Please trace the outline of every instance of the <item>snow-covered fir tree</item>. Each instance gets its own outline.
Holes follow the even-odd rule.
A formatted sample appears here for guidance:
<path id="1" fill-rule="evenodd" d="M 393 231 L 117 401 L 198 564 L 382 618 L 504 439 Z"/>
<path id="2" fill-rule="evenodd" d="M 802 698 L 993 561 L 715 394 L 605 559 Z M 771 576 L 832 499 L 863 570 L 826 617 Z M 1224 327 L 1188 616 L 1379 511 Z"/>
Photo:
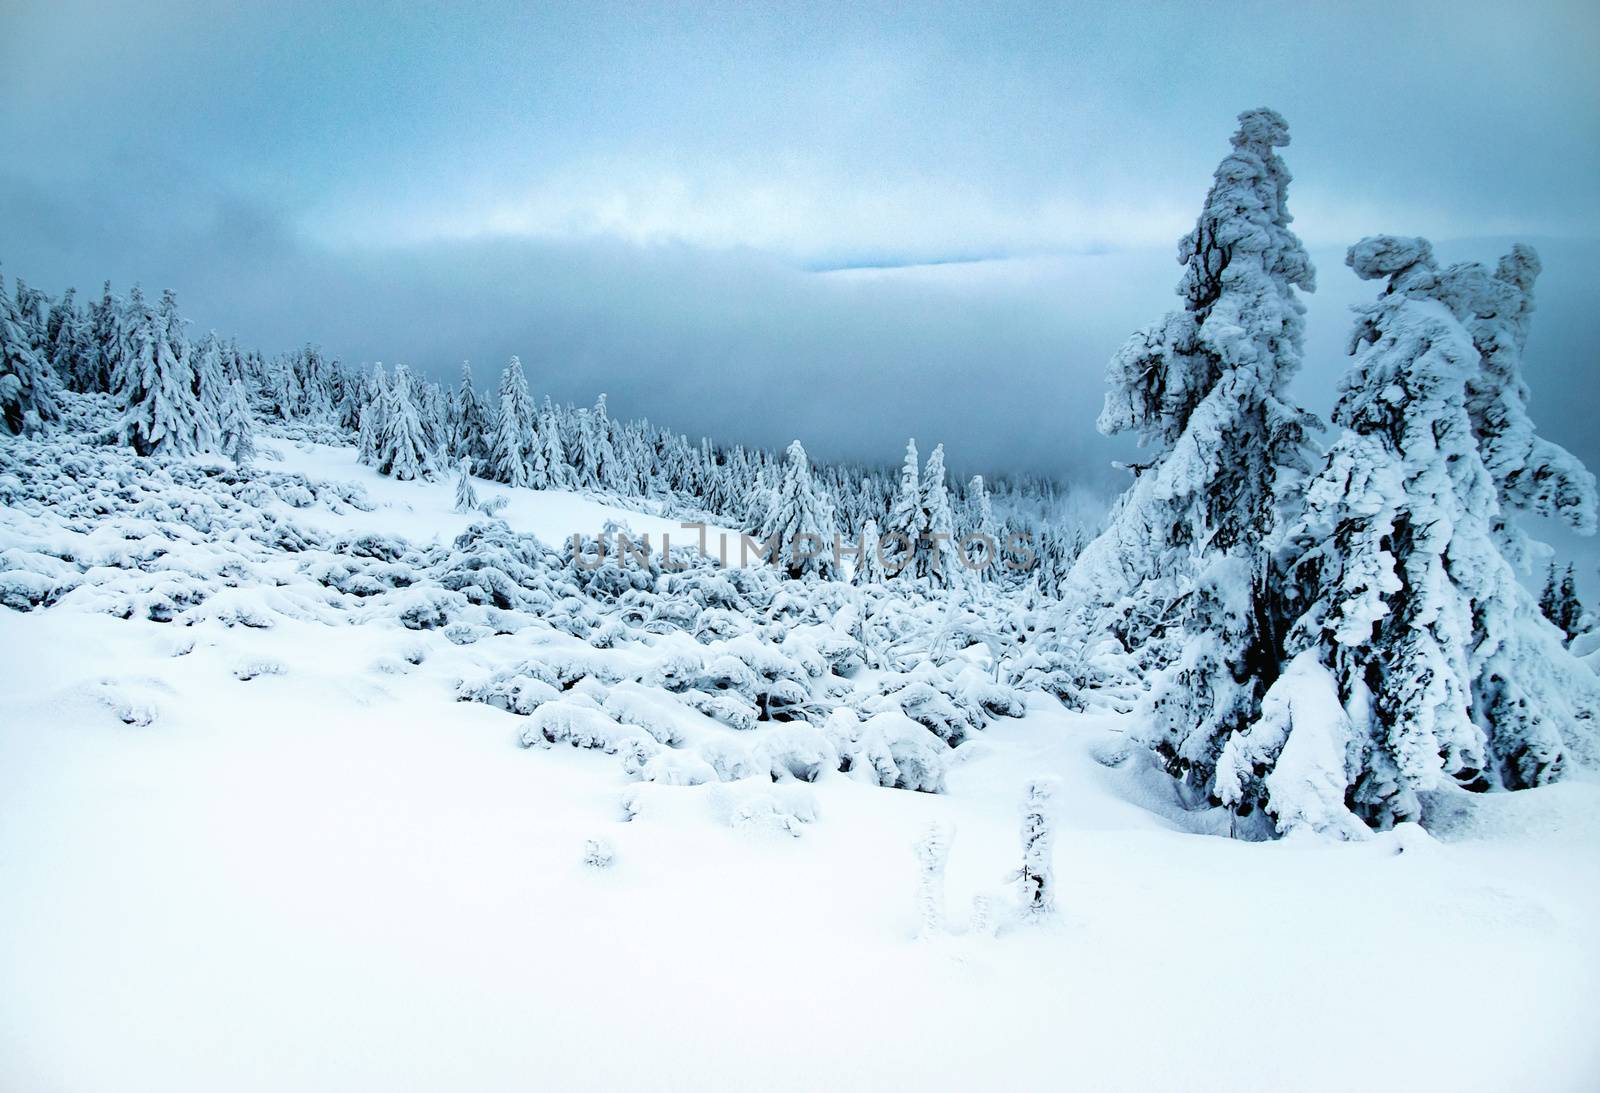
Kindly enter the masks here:
<path id="1" fill-rule="evenodd" d="M 256 453 L 255 435 L 256 427 L 243 383 L 240 379 L 235 378 L 230 381 L 220 407 L 219 444 L 221 452 L 242 469 L 247 468 L 254 460 Z"/>
<path id="2" fill-rule="evenodd" d="M 382 363 L 378 362 L 374 366 L 365 387 L 364 403 L 361 409 L 357 445 L 358 462 L 375 467 L 379 459 L 380 440 L 384 432 L 388 402 L 388 382 Z"/>
<path id="3" fill-rule="evenodd" d="M 968 571 L 959 560 L 955 522 L 946 484 L 943 444 L 937 444 L 930 455 L 921 476 L 921 521 L 924 538 L 917 551 L 917 576 L 940 588 L 958 587 L 965 583 Z"/>
<path id="4" fill-rule="evenodd" d="M 41 329 L 36 332 L 18 311 L 11 297 L 6 294 L 2 277 L 0 280 L 0 423 L 12 435 L 35 430 L 58 417 L 56 375 L 36 344 L 36 336 L 42 338 L 42 321 L 38 324 Z"/>
<path id="5" fill-rule="evenodd" d="M 1574 568 L 1569 564 L 1563 573 L 1559 566 L 1553 563 L 1549 567 L 1547 579 L 1539 603 L 1541 613 L 1564 633 L 1569 641 L 1580 633 L 1584 613 L 1577 594 Z"/>
<path id="6" fill-rule="evenodd" d="M 528 454 L 531 447 L 530 434 L 531 401 L 520 359 L 514 356 L 502 375 L 488 454 L 488 477 L 516 487 L 530 486 Z"/>
<path id="7" fill-rule="evenodd" d="M 602 393 L 597 398 L 596 404 L 587 419 L 590 423 L 592 470 L 595 484 L 608 489 L 617 489 L 623 486 L 627 477 L 614 447 L 612 434 L 613 426 L 608 411 L 606 394 Z"/>
<path id="8" fill-rule="evenodd" d="M 1285 120 L 1269 109 L 1243 112 L 1194 229 L 1179 244 L 1183 308 L 1134 336 L 1111 361 L 1100 429 L 1109 435 L 1131 430 L 1152 452 L 1100 535 L 1080 555 L 1064 592 L 1072 610 L 1061 625 L 1066 634 L 1112 632 L 1151 677 L 1147 714 L 1154 747 L 1196 805 L 1212 798 L 1212 769 L 1225 739 L 1250 724 L 1277 669 L 1277 637 L 1268 587 L 1268 552 L 1279 525 L 1279 501 L 1296 488 L 1311 465 L 1307 435 L 1315 419 L 1287 399 L 1286 387 L 1301 363 L 1304 307 L 1296 291 L 1314 288 L 1313 264 L 1291 229 L 1286 199 L 1290 174 L 1275 149 L 1290 143 Z"/>
<path id="9" fill-rule="evenodd" d="M 978 567 L 974 572 L 976 579 L 987 582 L 998 579 L 1000 570 L 998 525 L 995 520 L 991 498 L 982 475 L 974 475 L 967 485 L 965 504 L 965 518 L 960 529 L 964 545 L 963 554 L 969 565 Z"/>
<path id="10" fill-rule="evenodd" d="M 789 446 L 781 480 L 771 499 L 770 507 L 758 530 L 762 541 L 776 540 L 779 561 L 790 577 L 814 576 L 830 580 L 835 574 L 833 549 L 835 533 L 834 515 L 814 483 L 807 455 L 800 441 L 796 440 Z"/>
<path id="11" fill-rule="evenodd" d="M 193 382 L 196 399 L 199 406 L 202 431 L 201 448 L 215 449 L 220 441 L 221 422 L 224 412 L 224 405 L 229 396 L 229 384 L 224 375 L 222 345 L 214 331 L 209 333 L 193 348 Z"/>
<path id="12" fill-rule="evenodd" d="M 463 455 L 457 461 L 457 477 L 454 510 L 459 513 L 471 513 L 478 509 L 479 501 L 472 483 L 472 462 L 470 457 Z"/>
<path id="13" fill-rule="evenodd" d="M 562 433 L 554 408 L 546 395 L 539 419 L 534 457 L 530 471 L 530 485 L 537 489 L 560 489 L 570 484 L 571 478 L 562 439 Z"/>
<path id="14" fill-rule="evenodd" d="M 125 354 L 130 345 L 124 321 L 124 309 L 121 301 L 112 294 L 110 281 L 104 283 L 102 298 L 90 307 L 90 341 L 93 366 L 81 391 L 112 391 L 113 378 L 121 368 Z"/>
<path id="15" fill-rule="evenodd" d="M 1518 511 L 1561 520 L 1580 534 L 1593 534 L 1596 527 L 1596 484 L 1594 476 L 1568 451 L 1539 436 L 1527 411 L 1528 388 L 1520 369 L 1534 307 L 1533 286 L 1542 266 L 1533 248 L 1517 243 L 1500 261 L 1492 274 L 1476 263 L 1460 264 L 1438 273 L 1435 293 L 1464 321 L 1480 354 L 1481 368 L 1468 384 L 1468 408 L 1485 465 L 1495 482 L 1504 521 Z M 1528 539 L 1509 523 L 1499 529 L 1503 550 L 1514 565 L 1525 568 L 1530 556 Z"/>
<path id="16" fill-rule="evenodd" d="M 489 420 L 475 389 L 470 363 L 463 360 L 460 382 L 456 391 L 447 436 L 447 454 L 456 459 L 466 457 L 472 460 L 475 467 L 482 468 L 488 460 L 488 442 Z"/>
<path id="17" fill-rule="evenodd" d="M 863 526 L 859 541 L 860 553 L 854 562 L 853 583 L 858 585 L 882 583 L 888 578 L 877 521 L 869 518 Z"/>
<path id="18" fill-rule="evenodd" d="M 1597 688 L 1594 677 L 1564 652 L 1558 632 L 1542 620 L 1503 552 L 1497 484 L 1486 463 L 1469 407 L 1469 383 L 1481 374 L 1480 353 L 1467 324 L 1494 305 L 1474 294 L 1494 280 L 1462 267 L 1439 271 L 1426 240 L 1383 236 L 1352 246 L 1346 261 L 1363 279 L 1388 279 L 1380 299 L 1359 309 L 1352 347 L 1356 360 L 1342 383 L 1333 421 L 1344 429 L 1306 493 L 1305 511 L 1285 544 L 1286 606 L 1299 615 L 1286 637 L 1287 668 L 1268 693 L 1259 723 L 1229 738 L 1217 766 L 1217 796 L 1240 813 L 1263 803 L 1281 831 L 1300 826 L 1349 833 L 1355 817 L 1376 826 L 1422 817 L 1422 795 L 1451 779 L 1472 789 L 1540 784 L 1560 775 L 1573 742 L 1566 734 L 1593 735 Z"/>
<path id="19" fill-rule="evenodd" d="M 118 361 L 119 371 L 113 378 L 115 396 L 124 409 L 119 431 L 121 442 L 132 446 L 139 455 L 188 455 L 199 449 L 208 435 L 203 412 L 196 395 L 188 354 L 174 347 L 171 338 L 175 329 L 182 334 L 174 316 L 145 306 L 137 285 L 130 296 L 127 319 L 131 352 Z"/>
<path id="20" fill-rule="evenodd" d="M 413 387 L 409 370 L 401 363 L 396 368 L 388 389 L 381 430 L 377 439 L 376 470 L 402 481 L 432 476 L 431 454 L 413 397 Z"/>
<path id="21" fill-rule="evenodd" d="M 16 282 L 14 305 L 16 318 L 33 350 L 42 355 L 48 344 L 48 312 L 47 299 L 41 291 L 31 288 L 19 277 Z"/>
<path id="22" fill-rule="evenodd" d="M 920 545 L 926 536 L 927 529 L 918 453 L 914 438 L 908 440 L 897 489 L 882 527 L 886 547 L 894 556 L 889 561 L 889 568 L 913 566 L 911 576 L 916 575 L 915 564 L 920 552 Z"/>
<path id="23" fill-rule="evenodd" d="M 52 307 L 47 324 L 45 358 L 51 365 L 59 382 L 74 391 L 93 390 L 93 358 L 88 323 L 75 304 L 75 289 L 69 288 L 60 300 Z"/>

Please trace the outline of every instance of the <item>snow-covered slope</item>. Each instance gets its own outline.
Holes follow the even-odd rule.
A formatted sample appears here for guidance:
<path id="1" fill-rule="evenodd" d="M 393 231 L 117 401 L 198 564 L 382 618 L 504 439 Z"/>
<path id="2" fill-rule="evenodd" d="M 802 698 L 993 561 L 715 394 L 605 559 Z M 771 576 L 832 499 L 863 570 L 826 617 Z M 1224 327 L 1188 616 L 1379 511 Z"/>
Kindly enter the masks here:
<path id="1" fill-rule="evenodd" d="M 382 562 L 335 548 L 364 536 L 403 536 L 429 566 L 471 522 L 450 512 L 450 486 L 391 483 L 355 465 L 350 450 L 276 442 L 269 470 L 361 486 L 362 508 L 325 489 L 305 504 L 257 498 L 308 537 L 295 552 L 235 533 L 237 513 L 182 541 L 171 518 L 149 511 L 97 519 L 6 508 L 6 572 L 58 569 L 48 606 L 0 613 L 0 1088 L 33 1090 L 1066 1088 L 1101 1089 L 1593 1088 L 1600 1061 L 1591 1026 L 1600 952 L 1600 785 L 1581 779 L 1526 792 L 1433 801 L 1433 834 L 1410 825 L 1351 844 L 1302 837 L 1255 845 L 1201 833 L 1124 743 L 1120 720 L 1069 713 L 1037 694 L 1019 719 L 976 713 L 949 749 L 927 724 L 941 697 L 960 715 L 984 664 L 927 650 L 905 659 L 946 664 L 937 678 L 899 662 L 791 680 L 850 716 L 739 728 L 693 707 L 662 658 L 706 643 L 660 619 L 616 643 L 569 605 L 584 634 L 526 622 L 527 612 L 450 600 L 447 624 L 407 628 L 399 605 L 417 586 L 354 591 Z M 1055 918 L 973 929 L 973 897 L 1012 898 L 1023 783 L 1045 774 L 1061 779 Z M 615 518 L 642 532 L 677 525 L 566 494 L 516 490 L 502 517 L 552 544 Z M 743 635 L 699 635 L 748 666 L 800 636 L 819 650 L 822 609 L 784 607 L 778 591 Z M 947 935 L 919 941 L 914 840 L 935 819 L 955 829 L 946 885 Z M 648 738 L 644 751 L 521 745 L 548 705 L 561 703 Z M 901 729 L 898 777 L 932 740 L 945 792 L 916 793 L 879 786 L 863 726 Z M 547 697 L 528 667 L 580 655 L 594 671 Z M 468 698 L 493 679 L 522 678 L 527 716 Z M 154 612 L 111 610 L 141 601 L 181 569 L 188 593 Z M 341 557 L 367 568 L 312 582 Z M 860 745 L 859 765 L 841 774 L 838 751 Z"/>

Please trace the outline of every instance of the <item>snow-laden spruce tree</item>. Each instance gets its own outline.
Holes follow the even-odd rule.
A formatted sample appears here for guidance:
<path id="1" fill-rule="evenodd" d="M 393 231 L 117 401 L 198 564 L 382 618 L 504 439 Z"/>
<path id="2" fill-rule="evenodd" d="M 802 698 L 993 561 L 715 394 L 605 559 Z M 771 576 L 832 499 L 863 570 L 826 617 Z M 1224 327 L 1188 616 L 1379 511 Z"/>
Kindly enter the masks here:
<path id="1" fill-rule="evenodd" d="M 374 366 L 365 388 L 363 404 L 361 408 L 357 442 L 357 458 L 360 463 L 370 466 L 376 466 L 379 459 L 379 443 L 385 428 L 385 416 L 388 404 L 388 382 L 382 363 L 378 362 Z"/>
<path id="2" fill-rule="evenodd" d="M 0 424 L 13 435 L 32 431 L 59 417 L 56 398 L 57 380 L 54 371 L 34 343 L 34 334 L 23 319 L 0 278 Z"/>
<path id="3" fill-rule="evenodd" d="M 213 330 L 192 348 L 192 376 L 195 396 L 200 409 L 200 418 L 202 430 L 201 447 L 208 450 L 218 449 L 221 441 L 221 425 L 229 392 L 229 385 L 224 373 L 221 341 Z"/>
<path id="4" fill-rule="evenodd" d="M 479 509 L 479 501 L 472 483 L 472 462 L 469 456 L 462 455 L 457 462 L 457 476 L 454 511 L 458 513 L 472 513 Z"/>
<path id="5" fill-rule="evenodd" d="M 915 574 L 915 562 L 919 552 L 919 545 L 926 536 L 925 511 L 923 507 L 923 492 L 920 481 L 920 461 L 914 438 L 908 441 L 897 488 L 882 529 L 884 537 L 892 546 L 886 547 L 894 556 L 890 562 L 891 569 L 897 565 L 913 565 L 911 576 Z"/>
<path id="6" fill-rule="evenodd" d="M 1533 286 L 1542 266 L 1534 249 L 1518 243 L 1499 262 L 1493 275 L 1476 263 L 1460 264 L 1438 273 L 1435 292 L 1464 321 L 1482 358 L 1479 372 L 1468 382 L 1468 408 L 1484 463 L 1495 482 L 1501 508 L 1507 517 L 1518 511 L 1561 520 L 1581 534 L 1593 534 L 1596 526 L 1596 478 L 1571 453 L 1538 435 L 1527 411 L 1528 388 L 1520 369 L 1534 307 Z M 1504 552 L 1514 564 L 1525 568 L 1530 560 L 1529 541 L 1508 523 L 1501 531 Z"/>
<path id="7" fill-rule="evenodd" d="M 538 420 L 536 446 L 530 470 L 530 485 L 537 489 L 559 489 L 569 485 L 571 478 L 563 444 L 560 425 L 555 411 L 547 395 Z"/>
<path id="8" fill-rule="evenodd" d="M 1584 613 L 1577 594 L 1574 567 L 1568 564 L 1563 574 L 1558 566 L 1552 562 L 1549 568 L 1546 583 L 1540 597 L 1539 604 L 1541 613 L 1564 633 L 1569 641 L 1580 633 Z"/>
<path id="9" fill-rule="evenodd" d="M 592 446 L 588 454 L 596 484 L 607 489 L 619 489 L 624 486 L 626 477 L 613 443 L 613 424 L 608 414 L 606 393 L 600 393 L 593 409 L 586 419 L 591 426 L 590 439 Z"/>
<path id="10" fill-rule="evenodd" d="M 959 562 L 954 515 L 947 490 L 943 446 L 938 443 L 930 455 L 921 475 L 921 520 L 924 530 L 923 542 L 917 553 L 917 575 L 939 588 L 959 587 L 965 583 L 968 572 Z"/>
<path id="11" fill-rule="evenodd" d="M 1027 782 L 1021 809 L 1022 864 L 1018 873 L 1021 884 L 1021 905 L 1024 913 L 1047 914 L 1055 909 L 1056 894 L 1053 867 L 1055 822 L 1055 799 L 1059 783 L 1053 778 L 1039 778 Z"/>
<path id="12" fill-rule="evenodd" d="M 19 277 L 16 281 L 14 304 L 17 320 L 33 351 L 42 355 L 47 345 L 48 317 L 47 298 L 42 291 L 30 287 Z"/>
<path id="13" fill-rule="evenodd" d="M 473 460 L 475 466 L 482 467 L 488 459 L 488 418 L 475 389 L 470 363 L 463 360 L 460 383 L 456 395 L 448 435 L 449 455 L 458 459 L 464 456 Z"/>
<path id="14" fill-rule="evenodd" d="M 778 559 L 790 577 L 814 576 L 830 580 L 835 574 L 833 550 L 835 523 L 833 511 L 813 480 L 807 455 L 801 443 L 795 439 L 788 448 L 781 479 L 758 531 L 762 541 L 777 539 Z"/>
<path id="15" fill-rule="evenodd" d="M 860 555 L 854 561 L 854 571 L 852 577 L 852 583 L 859 585 L 882 583 L 888 576 L 882 555 L 882 548 L 877 521 L 869 518 L 863 526 L 859 541 Z"/>
<path id="16" fill-rule="evenodd" d="M 520 359 L 514 355 L 502 375 L 492 433 L 489 440 L 488 477 L 516 487 L 525 487 L 531 484 L 527 456 L 531 446 L 530 438 L 532 405 Z"/>
<path id="17" fill-rule="evenodd" d="M 91 306 L 89 323 L 92 358 L 92 367 L 80 391 L 107 392 L 112 390 L 113 378 L 121 368 L 123 359 L 131 349 L 126 329 L 123 303 L 112 293 L 110 281 L 105 281 L 101 299 Z"/>
<path id="18" fill-rule="evenodd" d="M 131 445 L 139 455 L 188 455 L 199 449 L 209 434 L 195 390 L 188 354 L 173 346 L 171 316 L 145 306 L 137 285 L 130 295 L 127 320 L 131 333 L 131 353 L 119 360 L 119 371 L 113 378 L 114 393 L 123 408 L 120 430 L 121 443 Z"/>
<path id="19" fill-rule="evenodd" d="M 255 433 L 255 424 L 242 381 L 235 377 L 229 384 L 220 408 L 219 443 L 221 452 L 242 470 L 247 468 L 256 456 Z"/>
<path id="20" fill-rule="evenodd" d="M 1301 363 L 1304 307 L 1296 291 L 1314 289 L 1314 267 L 1290 224 L 1286 198 L 1290 175 L 1276 149 L 1289 143 L 1287 124 L 1274 110 L 1243 112 L 1193 231 L 1180 240 L 1178 257 L 1185 267 L 1178 289 L 1184 307 L 1134 336 L 1112 359 L 1099 428 L 1108 435 L 1131 430 L 1152 453 L 1099 536 L 1081 553 L 1062 592 L 1068 608 L 1060 633 L 1114 634 L 1150 681 L 1146 715 L 1152 744 L 1193 804 L 1211 799 L 1213 766 L 1224 739 L 1253 720 L 1278 664 L 1278 645 L 1268 587 L 1268 552 L 1279 527 L 1279 496 L 1293 491 L 1310 467 L 1308 432 L 1316 420 L 1289 400 L 1285 389 Z"/>
<path id="21" fill-rule="evenodd" d="M 964 539 L 973 538 L 963 553 L 969 565 L 979 567 L 973 572 L 976 579 L 987 582 L 995 580 L 999 574 L 999 535 L 989 492 L 982 475 L 974 475 L 966 487 L 965 516 L 961 532 Z"/>
<path id="22" fill-rule="evenodd" d="M 409 480 L 432 477 L 432 458 L 413 397 L 411 377 L 405 365 L 396 365 L 392 381 L 388 387 L 381 431 L 378 436 L 376 470 L 399 480 Z"/>
<path id="23" fill-rule="evenodd" d="M 55 372 L 57 379 L 71 390 L 84 391 L 93 389 L 94 352 L 87 320 L 75 305 L 75 290 L 69 288 L 61 300 L 52 309 L 47 326 L 47 345 L 46 358 Z"/>
<path id="24" fill-rule="evenodd" d="M 1492 279 L 1464 266 L 1439 271 L 1426 240 L 1383 236 L 1352 246 L 1346 261 L 1361 278 L 1389 280 L 1378 301 L 1358 309 L 1351 371 L 1344 377 L 1333 419 L 1344 430 L 1306 491 L 1304 512 L 1284 544 L 1285 606 L 1298 614 L 1285 640 L 1289 664 L 1267 694 L 1259 722 L 1229 738 L 1216 767 L 1216 795 L 1239 814 L 1262 803 L 1280 831 L 1302 826 L 1351 834 L 1356 818 L 1376 826 L 1422 818 L 1423 794 L 1453 781 L 1472 789 L 1534 785 L 1559 776 L 1570 751 L 1592 747 L 1597 681 L 1562 648 L 1559 632 L 1543 620 L 1505 555 L 1496 479 L 1487 466 L 1469 407 L 1469 384 L 1481 374 L 1482 360 L 1468 325 L 1494 307 Z"/>

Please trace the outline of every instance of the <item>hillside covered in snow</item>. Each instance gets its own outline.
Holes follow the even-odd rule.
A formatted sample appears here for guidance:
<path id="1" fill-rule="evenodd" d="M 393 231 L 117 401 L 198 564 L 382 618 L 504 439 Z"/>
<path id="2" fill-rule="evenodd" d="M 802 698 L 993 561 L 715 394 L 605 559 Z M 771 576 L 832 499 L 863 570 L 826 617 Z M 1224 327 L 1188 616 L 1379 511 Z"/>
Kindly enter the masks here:
<path id="1" fill-rule="evenodd" d="M 1590 1027 L 1600 956 L 1600 695 L 1595 632 L 1569 579 L 1529 591 L 1551 554 L 1527 529 L 1537 519 L 1595 532 L 1595 477 L 1534 427 L 1521 368 L 1541 265 L 1520 243 L 1495 264 L 1440 265 L 1426 239 L 1372 235 L 1349 247 L 1346 264 L 1375 290 L 1352 321 L 1349 365 L 1327 419 L 1291 399 L 1315 271 L 1288 215 L 1287 123 L 1263 108 L 1244 113 L 1180 257 L 1179 307 L 1131 337 L 1110 363 L 1100 429 L 1141 441 L 1126 493 L 1103 515 L 1071 487 L 1034 478 L 951 477 L 942 444 L 888 468 L 814 462 L 798 439 L 780 453 L 692 439 L 645 420 L 538 398 L 515 357 L 490 394 L 395 367 L 347 367 L 311 347 L 271 358 L 188 328 L 173 297 L 0 292 L 0 979 L 0 1085 L 22 1089 L 1159 1087 L 1261 1089 L 1592 1087 L 1600 1058 Z"/>

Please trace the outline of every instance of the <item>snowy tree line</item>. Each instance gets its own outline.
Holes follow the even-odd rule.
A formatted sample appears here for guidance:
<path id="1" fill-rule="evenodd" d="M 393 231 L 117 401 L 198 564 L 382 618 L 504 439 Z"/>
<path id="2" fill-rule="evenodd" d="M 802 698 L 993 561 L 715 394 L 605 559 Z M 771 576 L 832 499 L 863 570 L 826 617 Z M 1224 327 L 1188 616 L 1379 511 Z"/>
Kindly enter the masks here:
<path id="1" fill-rule="evenodd" d="M 869 466 L 812 463 L 798 440 L 781 456 L 761 449 L 697 442 L 644 420 L 616 420 L 603 393 L 590 408 L 534 397 L 522 362 L 513 356 L 490 390 L 480 390 L 467 363 L 455 384 L 431 383 L 404 366 L 352 369 L 310 347 L 270 359 L 210 333 L 195 340 L 170 290 L 152 307 L 137 286 L 123 299 L 106 285 L 99 299 L 81 308 L 72 289 L 54 301 L 19 280 L 13 297 L 0 285 L 0 340 L 5 360 L 0 396 L 6 427 L 12 434 L 41 430 L 57 420 L 59 390 L 110 396 L 121 412 L 116 441 L 146 456 L 215 452 L 248 463 L 259 427 L 291 428 L 312 439 L 354 443 L 361 462 L 400 480 L 430 479 L 465 466 L 473 477 L 517 487 L 578 490 L 655 503 L 684 515 L 730 524 L 778 544 L 776 561 L 792 576 L 884 580 L 904 575 L 935 591 L 990 582 L 1031 583 L 1046 596 L 1057 595 L 1094 517 L 1049 479 L 949 479 L 940 445 L 921 463 L 913 440 L 899 475 Z M 858 560 L 847 569 L 835 563 L 837 539 Z M 796 543 L 820 543 L 814 552 Z"/>
<path id="2" fill-rule="evenodd" d="M 1181 308 L 1131 338 L 1110 364 L 1101 430 L 1134 433 L 1151 452 L 1104 529 L 1071 570 L 1051 657 L 1034 657 L 1035 675 L 1058 674 L 1058 692 L 1083 687 L 1086 662 L 1121 665 L 1144 684 L 1139 715 L 1148 743 L 1191 807 L 1226 807 L 1237 834 L 1306 827 L 1345 833 L 1423 817 L 1425 795 L 1449 787 L 1515 789 L 1547 783 L 1596 751 L 1600 681 L 1573 658 L 1517 575 L 1546 552 L 1516 524 L 1521 513 L 1560 519 L 1582 534 L 1596 529 L 1595 478 L 1570 454 L 1535 433 L 1521 371 L 1539 262 L 1531 248 L 1518 245 L 1491 270 L 1476 262 L 1440 267 L 1426 240 L 1376 235 L 1351 246 L 1346 262 L 1359 277 L 1382 284 L 1377 300 L 1359 307 L 1332 423 L 1338 431 L 1326 452 L 1316 441 L 1321 422 L 1287 395 L 1303 354 L 1303 292 L 1315 290 L 1313 264 L 1289 226 L 1287 169 L 1276 150 L 1290 143 L 1286 123 L 1269 109 L 1243 113 L 1194 230 L 1179 244 Z"/>

